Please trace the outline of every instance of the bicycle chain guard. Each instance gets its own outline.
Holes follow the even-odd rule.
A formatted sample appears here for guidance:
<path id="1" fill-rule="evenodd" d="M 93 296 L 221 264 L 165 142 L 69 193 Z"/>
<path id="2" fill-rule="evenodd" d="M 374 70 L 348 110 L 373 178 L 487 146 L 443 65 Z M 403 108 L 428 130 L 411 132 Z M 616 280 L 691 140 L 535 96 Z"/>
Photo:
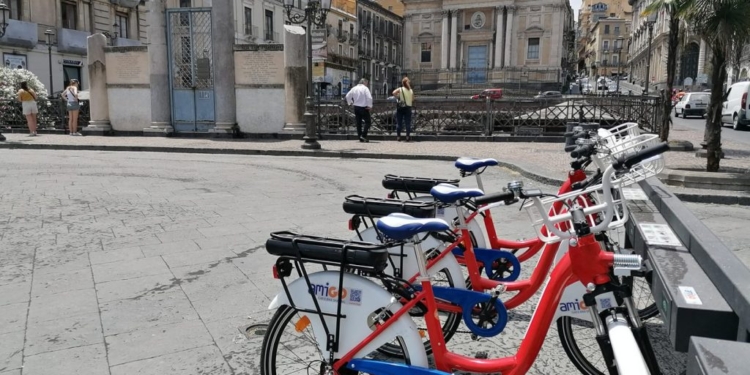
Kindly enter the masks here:
<path id="1" fill-rule="evenodd" d="M 511 252 L 505 250 L 485 249 L 477 248 L 473 251 L 478 262 L 482 263 L 486 274 L 489 279 L 500 281 L 516 281 L 520 275 L 521 269 L 521 265 L 517 257 Z M 504 273 L 510 270 L 510 274 L 505 277 Z"/>
<path id="2" fill-rule="evenodd" d="M 496 315 L 496 321 L 491 322 L 491 326 L 487 328 L 480 326 L 474 322 L 474 307 L 480 305 L 485 304 L 491 300 L 492 296 L 488 294 L 469 290 L 464 290 L 447 287 L 439 287 L 433 286 L 433 291 L 435 298 L 441 300 L 455 304 L 462 308 L 462 317 L 465 324 L 473 334 L 483 337 L 493 337 L 501 333 L 504 329 L 508 320 L 507 310 L 502 301 L 498 297 L 495 301 L 493 311 Z M 422 288 L 415 286 L 415 290 Z"/>

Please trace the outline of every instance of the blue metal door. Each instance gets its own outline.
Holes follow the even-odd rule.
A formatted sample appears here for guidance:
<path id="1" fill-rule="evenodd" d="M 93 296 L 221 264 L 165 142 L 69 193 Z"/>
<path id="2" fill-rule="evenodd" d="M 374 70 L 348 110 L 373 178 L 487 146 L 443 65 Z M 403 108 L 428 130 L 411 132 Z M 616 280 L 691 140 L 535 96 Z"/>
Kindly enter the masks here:
<path id="1" fill-rule="evenodd" d="M 215 109 L 213 79 L 213 57 L 212 53 L 211 12 L 210 8 L 167 9 L 167 22 L 169 71 L 171 90 L 172 124 L 176 132 L 206 132 L 215 126 Z"/>
<path id="2" fill-rule="evenodd" d="M 468 46 L 468 62 L 467 83 L 486 83 L 487 54 L 487 45 L 482 46 Z"/>

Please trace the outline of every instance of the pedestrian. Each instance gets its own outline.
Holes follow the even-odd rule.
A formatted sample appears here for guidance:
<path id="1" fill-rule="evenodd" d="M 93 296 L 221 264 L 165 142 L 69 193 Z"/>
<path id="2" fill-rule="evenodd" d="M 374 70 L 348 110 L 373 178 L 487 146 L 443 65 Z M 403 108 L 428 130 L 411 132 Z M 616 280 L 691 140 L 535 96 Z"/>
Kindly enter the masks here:
<path id="1" fill-rule="evenodd" d="M 354 107 L 355 121 L 356 119 L 357 134 L 360 142 L 370 142 L 367 138 L 368 131 L 371 125 L 371 112 L 373 100 L 368 85 L 369 81 L 363 78 L 358 82 L 360 83 L 349 91 L 346 96 L 346 100 L 349 105 Z M 361 125 L 364 120 L 364 127 Z"/>
<path id="2" fill-rule="evenodd" d="M 21 88 L 17 94 L 18 99 L 22 104 L 22 110 L 23 114 L 26 118 L 30 134 L 28 135 L 31 137 L 37 136 L 37 121 L 38 107 L 36 101 L 36 93 L 31 89 L 29 89 L 27 82 L 21 82 Z"/>
<path id="3" fill-rule="evenodd" d="M 411 137 L 410 139 L 412 116 L 412 109 L 414 102 L 414 94 L 408 77 L 402 78 L 402 86 L 393 91 L 392 95 L 398 99 L 396 116 L 397 122 L 397 141 L 401 141 L 401 131 L 404 126 L 406 130 L 406 142 L 411 142 Z"/>
<path id="4" fill-rule="evenodd" d="M 80 103 L 78 97 L 78 86 L 79 82 L 75 79 L 71 79 L 67 88 L 63 91 L 62 96 L 67 102 L 66 106 L 69 116 L 69 132 L 71 136 L 82 136 L 77 130 L 78 124 L 78 118 L 80 107 Z"/>

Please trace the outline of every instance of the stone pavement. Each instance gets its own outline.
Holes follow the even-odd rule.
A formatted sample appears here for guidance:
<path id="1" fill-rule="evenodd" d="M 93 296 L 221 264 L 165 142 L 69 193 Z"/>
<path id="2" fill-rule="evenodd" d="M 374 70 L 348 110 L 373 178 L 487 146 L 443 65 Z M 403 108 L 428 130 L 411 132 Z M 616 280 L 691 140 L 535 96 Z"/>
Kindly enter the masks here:
<path id="1" fill-rule="evenodd" d="M 262 246 L 270 231 L 291 229 L 299 232 L 350 238 L 341 204 L 345 195 L 385 196 L 379 180 L 387 173 L 442 177 L 458 176 L 451 163 L 430 161 L 358 160 L 218 155 L 78 151 L 0 150 L 0 295 L 0 375 L 258 374 L 258 359 L 261 337 L 240 335 L 238 328 L 255 322 L 266 322 L 270 316 L 266 308 L 281 286 L 271 275 L 272 258 Z M 465 334 L 456 335 L 451 347 L 468 356 L 481 349 L 494 356 L 511 354 L 521 338 L 533 309 L 534 299 L 511 313 L 512 321 L 500 337 L 474 342 Z M 576 372 L 560 347 L 556 330 L 553 326 L 531 374 L 566 374 Z M 685 356 L 672 353 L 659 319 L 647 322 L 665 374 L 679 374 Z M 497 214 L 501 235 L 512 238 L 533 236 L 525 213 L 511 206 Z M 518 176 L 517 172 L 495 167 L 486 173 L 485 186 L 499 188 Z M 65 138 L 60 141 L 81 143 L 112 138 Z M 156 140 L 160 142 L 190 143 L 194 140 Z M 536 185 L 549 192 L 555 187 Z M 55 139 L 44 135 L 37 140 Z"/>
<path id="2" fill-rule="evenodd" d="M 562 143 L 494 142 L 442 142 L 431 141 L 407 143 L 391 141 L 372 141 L 368 143 L 340 140 L 321 140 L 322 151 L 301 150 L 302 140 L 254 140 L 250 139 L 224 140 L 184 138 L 134 137 L 73 137 L 61 135 L 43 135 L 33 138 L 17 133 L 5 135 L 8 140 L 0 143 L 0 148 L 25 147 L 38 148 L 115 150 L 176 152 L 229 153 L 279 155 L 325 155 L 334 157 L 409 158 L 441 159 L 450 160 L 460 156 L 487 157 L 495 158 L 508 167 L 521 171 L 528 177 L 556 184 L 564 178 L 569 168 L 569 159 L 562 152 Z M 750 153 L 745 145 L 725 139 L 723 145 L 727 158 L 722 161 L 722 166 L 747 169 L 750 164 Z M 693 152 L 670 152 L 667 156 L 667 167 L 672 168 L 705 169 L 706 159 L 696 158 Z M 688 140 L 698 148 L 703 136 L 701 132 L 675 124 L 671 139 Z"/>

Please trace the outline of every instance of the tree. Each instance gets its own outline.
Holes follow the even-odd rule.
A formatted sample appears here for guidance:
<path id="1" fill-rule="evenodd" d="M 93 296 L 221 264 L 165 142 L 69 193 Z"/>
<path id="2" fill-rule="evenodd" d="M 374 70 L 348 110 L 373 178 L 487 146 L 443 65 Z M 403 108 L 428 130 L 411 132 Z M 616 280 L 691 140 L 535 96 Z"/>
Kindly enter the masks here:
<path id="1" fill-rule="evenodd" d="M 712 52 L 712 81 L 711 100 L 706 119 L 707 171 L 714 172 L 719 171 L 721 155 L 722 105 L 723 99 L 722 85 L 727 79 L 727 64 L 733 47 L 737 42 L 738 36 L 750 34 L 750 0 L 691 0 L 686 16 L 694 32 L 705 40 Z"/>
<path id="2" fill-rule="evenodd" d="M 677 51 L 679 44 L 681 18 L 686 12 L 691 0 L 654 0 L 642 13 L 643 16 L 662 11 L 668 16 L 669 28 L 667 62 L 667 89 L 663 93 L 663 113 L 659 136 L 662 141 L 667 141 L 672 121 L 671 115 L 672 109 L 672 102 L 671 98 L 674 85 L 674 79 L 676 74 L 677 60 Z"/>
<path id="3" fill-rule="evenodd" d="M 732 66 L 732 82 L 738 81 L 740 72 L 740 64 L 742 60 L 744 50 L 747 43 L 750 42 L 750 35 L 746 34 L 738 34 L 734 37 L 733 44 L 731 47 L 730 58 L 730 62 Z"/>

